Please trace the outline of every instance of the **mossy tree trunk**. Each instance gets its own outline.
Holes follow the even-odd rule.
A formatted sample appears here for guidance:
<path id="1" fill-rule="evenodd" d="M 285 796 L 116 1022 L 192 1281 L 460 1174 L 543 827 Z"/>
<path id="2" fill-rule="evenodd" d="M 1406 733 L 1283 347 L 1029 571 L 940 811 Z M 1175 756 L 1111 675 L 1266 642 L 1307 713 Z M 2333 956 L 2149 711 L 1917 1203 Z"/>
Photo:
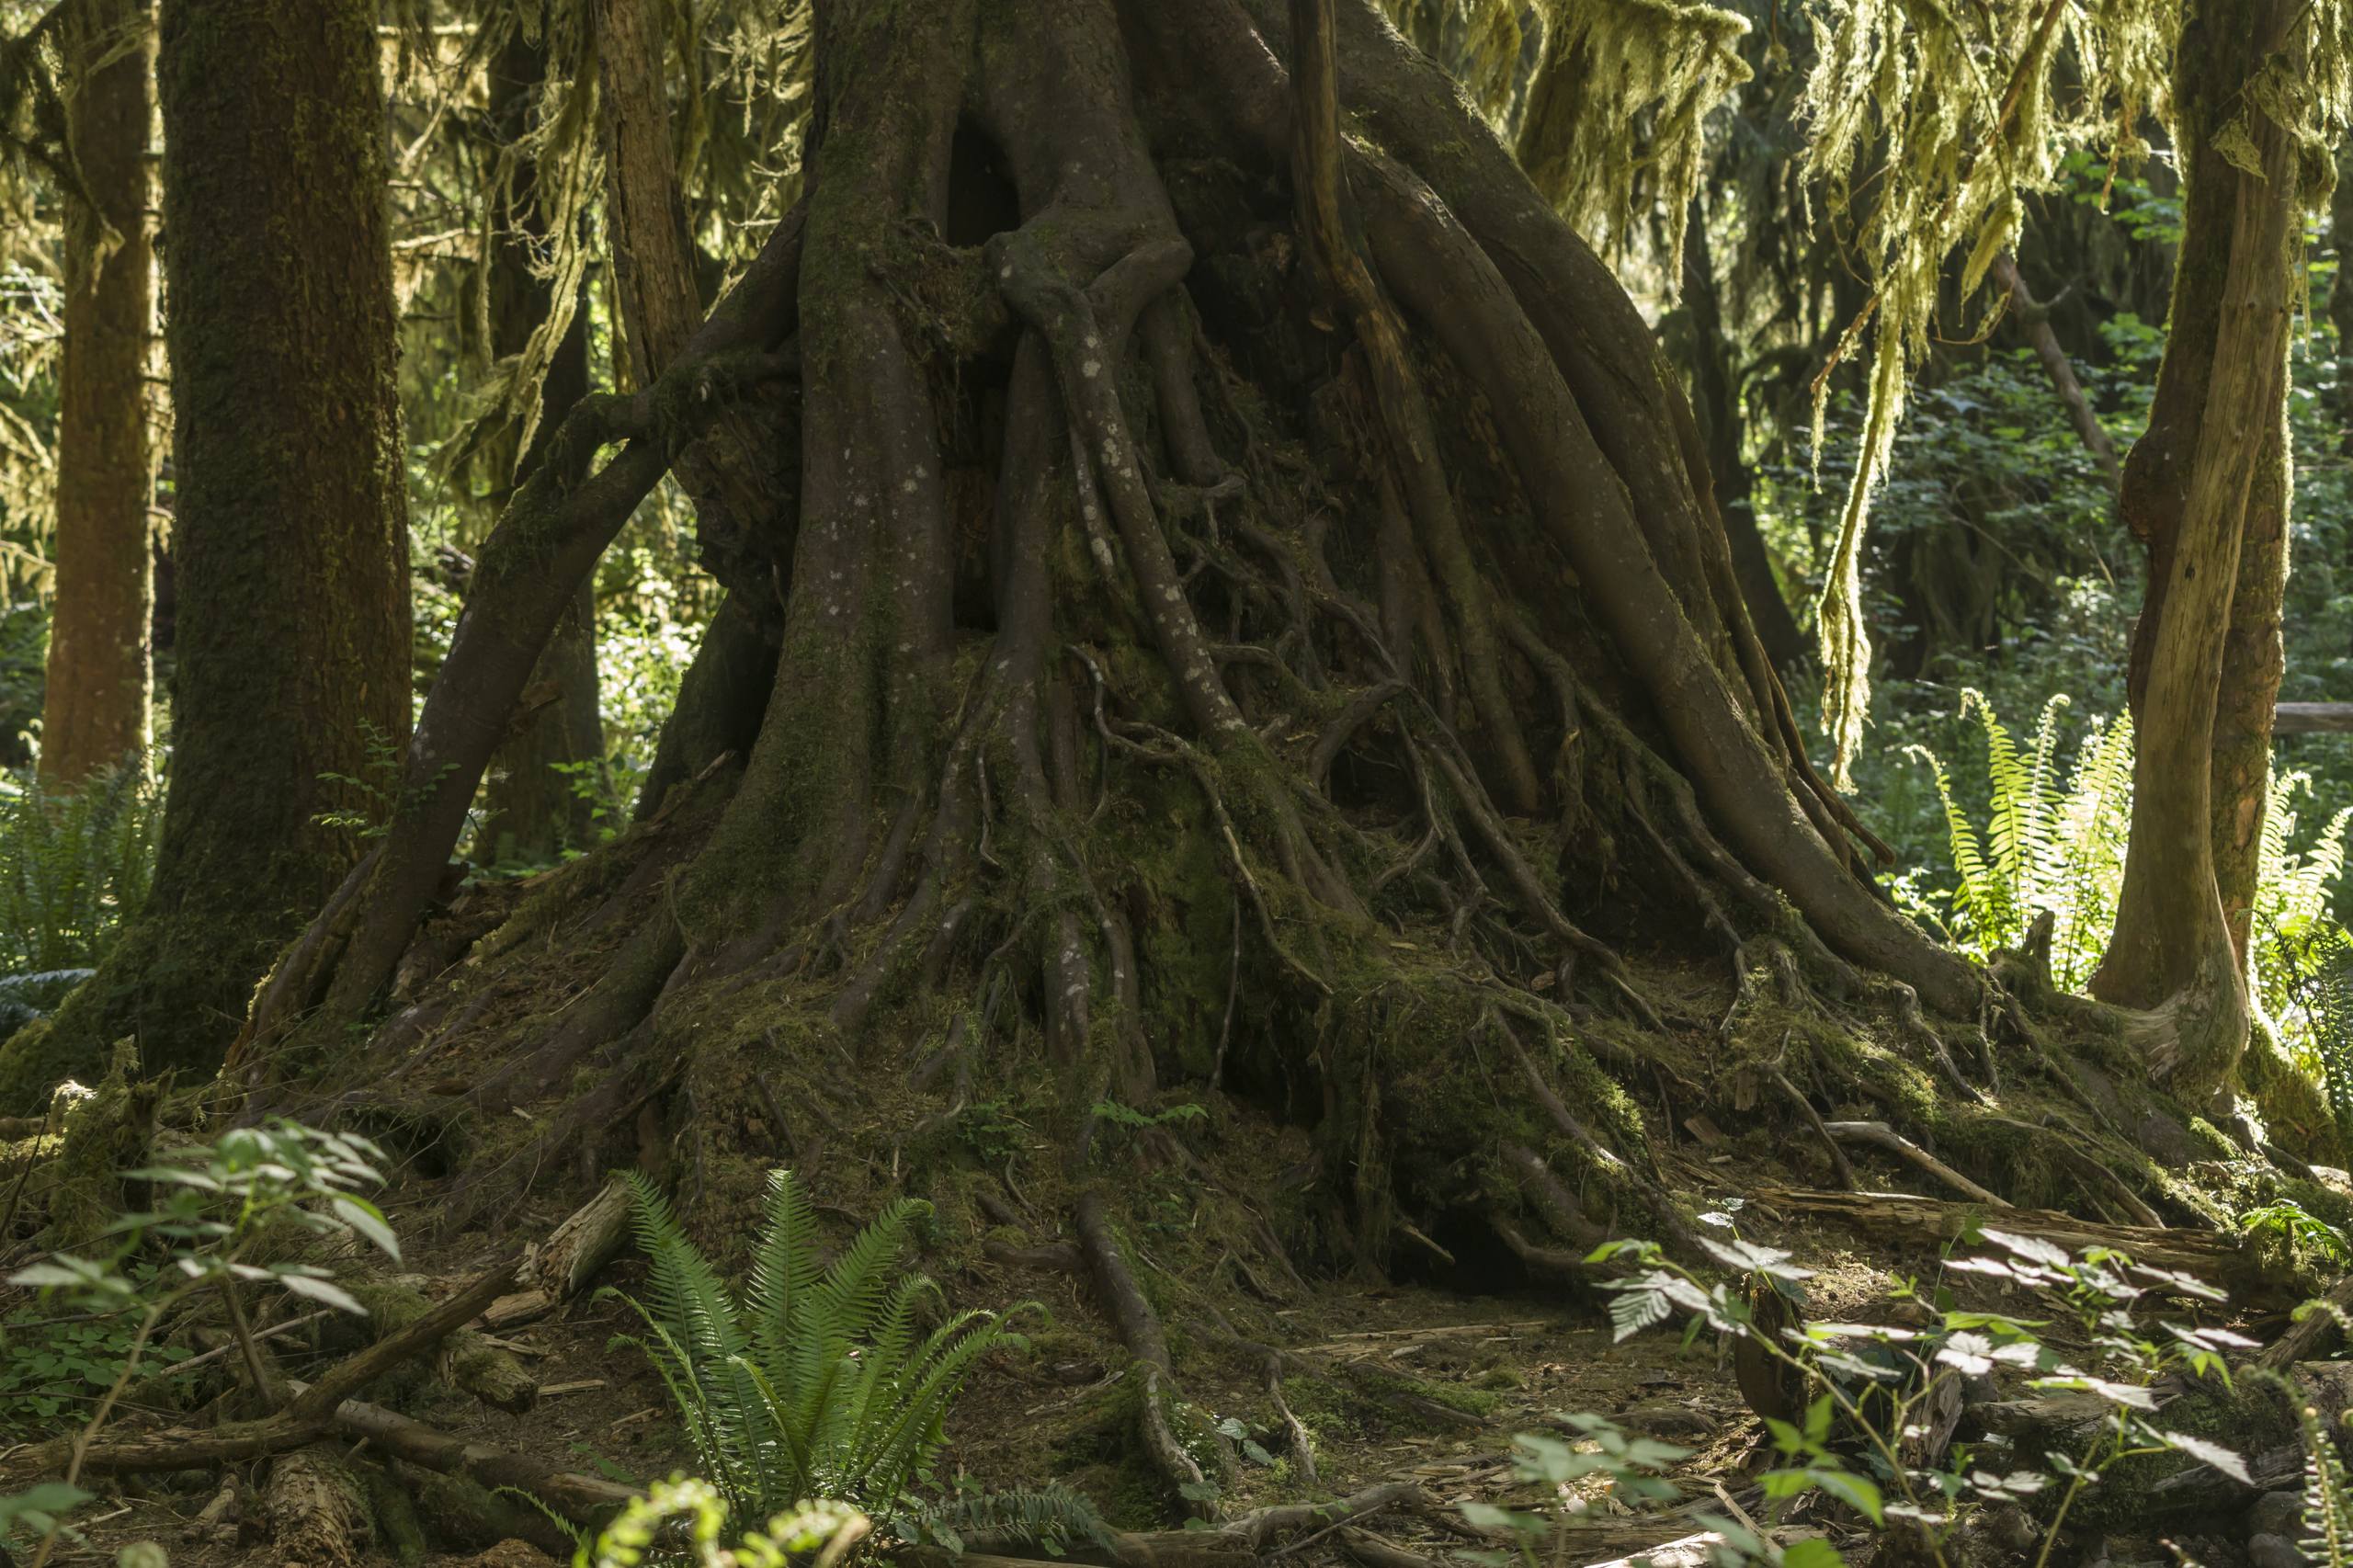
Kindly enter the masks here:
<path id="1" fill-rule="evenodd" d="M 2114 934 L 2091 986 L 2097 996 L 2154 1013 L 2149 1027 L 2155 1063 L 2190 1095 L 2224 1085 L 2244 1050 L 2251 1022 L 2243 957 L 2265 805 L 2271 716 L 2281 670 L 2279 616 L 2285 581 L 2287 345 L 2300 235 L 2301 171 L 2293 131 L 2267 114 L 2248 85 L 2277 51 L 2290 48 L 2301 11 L 2281 0 L 2208 0 L 2189 10 L 2177 50 L 2175 143 L 2184 150 L 2184 222 L 2167 341 L 2148 428 L 2127 462 L 2119 511 L 2150 552 L 2149 587 L 2134 641 L 2131 685 L 2138 743 L 2131 846 Z"/>
<path id="2" fill-rule="evenodd" d="M 409 721 L 405 498 L 385 191 L 386 132 L 374 6 L 364 0 L 164 0 L 157 66 L 165 139 L 163 212 L 176 433 L 174 750 L 157 871 L 149 903 L 97 977 L 77 991 L 51 1023 L 13 1041 L 0 1064 L 12 1099 L 42 1094 L 58 1075 L 101 1060 L 109 1041 L 135 1035 L 149 1070 L 215 1064 L 271 958 L 357 859 L 360 838 L 324 814 L 367 814 L 392 802 L 327 777 L 371 780 L 388 797 Z"/>
<path id="3" fill-rule="evenodd" d="M 578 766 L 600 764 L 604 754 L 597 653 L 594 576 L 581 582 L 535 667 L 530 711 L 503 742 L 491 766 L 475 858 L 496 861 L 546 862 L 593 841 L 595 796 L 576 786 Z M 554 284 L 535 273 L 530 257 L 545 241 L 549 202 L 538 191 L 536 163 L 526 157 L 511 176 L 515 204 L 488 267 L 491 354 L 498 358 L 522 353 L 532 333 L 550 315 Z M 587 308 L 584 298 L 550 360 L 541 389 L 542 418 L 529 450 L 517 454 L 513 436 L 494 443 L 486 458 L 497 493 L 508 492 L 542 461 L 562 416 L 591 391 Z M 524 39 L 517 29 L 489 70 L 489 119 L 493 132 L 509 146 L 521 139 L 547 70 L 544 47 Z"/>
<path id="4" fill-rule="evenodd" d="M 147 153 L 153 115 L 153 12 L 149 0 L 108 0 L 80 8 L 69 21 L 69 128 L 74 152 L 96 212 L 76 202 L 67 210 L 65 332 L 60 382 L 56 573 L 43 704 L 40 776 L 50 788 L 70 788 L 145 749 L 150 723 L 150 621 L 153 596 L 149 516 L 153 483 L 145 409 L 153 300 Z"/>
<path id="5" fill-rule="evenodd" d="M 550 1028 L 470 1094 L 486 1107 L 593 1085 L 545 1135 L 579 1136 L 660 1081 L 760 1051 L 787 1072 L 816 1038 L 855 1052 L 929 1039 L 942 1062 L 1027 1048 L 1063 1077 L 1074 1152 L 1086 1148 L 1087 1106 L 1201 1076 L 1281 1096 L 1315 1083 L 1358 1183 L 1358 1245 L 1384 1250 L 1385 1171 L 1460 1186 L 1465 1153 L 1571 1158 L 1640 1191 L 1638 1115 L 1596 1069 L 1589 1011 L 1660 1024 L 1620 949 L 1663 944 L 1753 976 L 1781 971 L 1921 1023 L 1921 1003 L 1973 1033 L 1990 993 L 1983 976 L 1893 914 L 1869 882 L 1873 840 L 1807 765 L 1795 718 L 1743 605 L 1690 411 L 1639 312 L 1427 62 L 1354 0 L 1322 32 L 1331 68 L 1290 80 L 1291 18 L 1271 0 L 1171 7 L 1099 0 L 997 6 L 835 0 L 816 11 L 817 86 L 805 202 L 649 385 L 579 406 L 491 540 L 414 749 L 404 816 L 278 965 L 233 1058 L 246 1084 L 266 1085 L 290 1040 L 329 1045 L 381 1005 L 458 835 L 494 736 L 574 585 L 673 461 L 697 504 L 706 558 L 739 606 L 781 605 L 772 696 L 740 767 L 709 781 L 693 854 Z M 447 985 L 377 1042 L 370 1072 L 397 1071 Z M 1488 1092 L 1456 1084 L 1469 1039 L 1519 1107 L 1494 1125 Z"/>

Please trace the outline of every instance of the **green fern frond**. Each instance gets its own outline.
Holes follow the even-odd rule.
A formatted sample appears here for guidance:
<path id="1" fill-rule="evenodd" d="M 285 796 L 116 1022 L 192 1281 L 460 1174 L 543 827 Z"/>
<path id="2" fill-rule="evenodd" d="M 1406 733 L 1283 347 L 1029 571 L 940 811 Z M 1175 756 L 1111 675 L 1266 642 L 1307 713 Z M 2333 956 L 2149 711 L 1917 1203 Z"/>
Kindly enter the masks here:
<path id="1" fill-rule="evenodd" d="M 2305 1550 L 2313 1561 L 2336 1568 L 2353 1563 L 2353 1489 L 2331 1436 L 2323 1426 L 2317 1412 L 2311 1405 L 2299 1405 L 2299 1418 L 2305 1457 Z"/>
<path id="2" fill-rule="evenodd" d="M 618 1341 L 641 1347 L 663 1380 L 699 1460 L 736 1518 L 759 1518 L 812 1496 L 839 1499 L 884 1515 L 912 1507 L 944 1439 L 945 1417 L 980 1359 L 993 1350 L 1022 1344 L 994 1312 L 964 1312 L 925 1332 L 921 1324 L 941 1299 L 931 1280 L 901 1268 L 911 1229 L 928 1206 L 909 1199 L 895 1203 L 859 1233 L 828 1267 L 820 1266 L 814 1211 L 789 1172 L 771 1174 L 745 1303 L 739 1302 L 685 1234 L 659 1190 L 640 1176 L 628 1176 L 632 1228 L 650 1263 L 645 1300 L 626 1299 L 648 1326 L 646 1335 Z"/>

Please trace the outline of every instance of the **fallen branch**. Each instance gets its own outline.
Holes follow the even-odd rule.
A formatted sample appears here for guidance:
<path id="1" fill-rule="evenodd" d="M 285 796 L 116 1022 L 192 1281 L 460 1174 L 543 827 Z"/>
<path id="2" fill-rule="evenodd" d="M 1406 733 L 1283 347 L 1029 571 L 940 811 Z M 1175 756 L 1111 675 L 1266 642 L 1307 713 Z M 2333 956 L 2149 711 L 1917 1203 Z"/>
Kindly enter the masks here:
<path id="1" fill-rule="evenodd" d="M 578 1294 L 605 1265 L 621 1251 L 629 1240 L 630 1200 L 627 1186 L 618 1176 L 610 1178 L 596 1198 L 568 1217 L 549 1234 L 545 1242 L 528 1249 L 517 1274 L 526 1288 L 543 1291 L 557 1303 Z"/>
<path id="2" fill-rule="evenodd" d="M 493 1491 L 507 1488 L 522 1491 L 574 1522 L 585 1525 L 600 1523 L 608 1513 L 641 1495 L 636 1489 L 578 1472 L 559 1471 L 529 1455 L 494 1449 L 446 1433 L 379 1406 L 356 1400 L 345 1400 L 334 1412 L 333 1426 L 341 1433 L 365 1439 L 384 1453 L 438 1473 L 461 1476 Z M 290 1388 L 303 1389 L 300 1382 L 290 1382 Z"/>
<path id="3" fill-rule="evenodd" d="M 210 1430 L 174 1428 L 149 1435 L 91 1443 L 80 1457 L 76 1471 L 131 1471 L 191 1470 L 233 1463 L 306 1447 L 331 1428 L 336 1407 L 349 1395 L 399 1364 L 430 1348 L 446 1335 L 476 1316 L 511 1283 L 520 1254 L 507 1257 L 455 1295 L 405 1326 L 334 1366 L 277 1413 L 261 1420 L 226 1424 Z M 73 1459 L 73 1439 L 61 1439 L 19 1451 L 5 1463 L 7 1476 L 45 1474 L 62 1468 Z"/>
<path id="4" fill-rule="evenodd" d="M 1751 1203 L 1778 1214 L 1838 1220 L 1873 1237 L 1938 1248 L 1975 1234 L 1984 1224 L 2012 1233 L 2043 1239 L 2072 1252 L 2097 1246 L 2123 1253 L 2141 1265 L 2180 1272 L 2252 1298 L 2276 1299 L 2292 1288 L 2292 1282 L 2266 1268 L 2262 1259 L 2240 1239 L 2213 1230 L 2100 1224 L 2055 1211 L 1963 1203 L 1887 1193 L 1844 1193 L 1822 1189 L 1766 1187 L 1751 1193 Z M 1962 1250 L 1980 1254 L 1986 1249 L 1976 1244 Z"/>
<path id="5" fill-rule="evenodd" d="M 1867 1120 L 1816 1122 L 1829 1137 L 1840 1142 L 1873 1146 L 1893 1153 L 1975 1200 L 2004 1210 L 2013 1208 L 2009 1201 L 1962 1175 L 1884 1122 Z"/>
<path id="6" fill-rule="evenodd" d="M 2353 1275 L 2347 1276 L 2278 1339 L 2259 1352 L 2254 1360 L 2256 1367 L 2281 1373 L 2299 1362 L 2316 1358 L 2327 1341 L 2353 1313 Z"/>

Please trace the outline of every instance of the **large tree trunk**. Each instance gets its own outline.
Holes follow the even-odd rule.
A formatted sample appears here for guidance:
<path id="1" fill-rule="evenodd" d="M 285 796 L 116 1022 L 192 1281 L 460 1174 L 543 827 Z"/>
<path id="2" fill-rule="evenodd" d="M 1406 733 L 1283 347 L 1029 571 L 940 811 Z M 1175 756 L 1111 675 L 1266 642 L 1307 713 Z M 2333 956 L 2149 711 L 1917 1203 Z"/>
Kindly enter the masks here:
<path id="1" fill-rule="evenodd" d="M 52 1020 L 13 1040 L 0 1069 L 13 1100 L 35 1096 L 124 1035 L 136 1036 L 147 1068 L 204 1068 L 218 1061 L 271 956 L 355 862 L 359 842 L 351 826 L 322 815 L 381 813 L 398 781 L 382 765 L 407 737 L 409 631 L 404 475 L 385 193 L 385 133 L 374 6 L 364 0 L 164 0 L 158 72 L 165 146 L 163 191 L 176 437 L 176 662 L 173 690 L 174 750 L 157 872 L 148 905 L 104 967 Z M 329 774 L 374 782 L 373 791 L 330 782 Z"/>
<path id="2" fill-rule="evenodd" d="M 51 789 L 71 787 L 144 749 L 149 741 L 151 572 L 149 510 L 153 489 L 145 404 L 153 293 L 146 215 L 149 187 L 146 156 L 152 118 L 153 9 L 149 0 L 106 0 L 81 8 L 69 22 L 69 133 L 87 193 L 100 210 L 72 205 L 67 212 L 65 335 L 60 388 L 55 587 L 43 706 L 40 777 Z"/>
<path id="3" fill-rule="evenodd" d="M 577 767 L 601 764 L 604 754 L 597 656 L 594 575 L 580 584 L 532 672 L 533 708 L 498 747 L 485 790 L 484 818 L 476 838 L 475 858 L 501 862 L 546 863 L 563 850 L 587 847 L 595 829 L 595 795 L 578 787 Z M 519 355 L 551 309 L 554 282 L 535 274 L 529 257 L 545 237 L 550 201 L 540 199 L 537 165 L 526 158 L 511 177 L 518 198 L 516 227 L 503 233 L 488 268 L 493 357 Z M 543 460 L 562 417 L 591 391 L 587 310 L 582 299 L 551 358 L 541 388 L 542 416 L 529 451 L 515 451 L 515 430 L 493 444 L 487 457 L 501 493 L 522 482 Z M 524 39 L 517 28 L 490 69 L 490 120 L 495 134 L 510 146 L 524 135 L 547 70 L 544 48 Z"/>
<path id="4" fill-rule="evenodd" d="M 1086 1266 L 1142 1369 L 1136 1418 L 1172 1492 L 1202 1477 L 1165 1428 L 1169 1348 L 1120 1236 L 1123 1163 L 1187 1158 L 1167 1127 L 1137 1128 L 1165 1093 L 1214 1105 L 1228 1148 L 1253 1140 L 1246 1192 L 1202 1158 L 1204 1232 L 1233 1237 L 1238 1267 L 1381 1270 L 1449 1235 L 1532 1272 L 1577 1277 L 1582 1246 L 1610 1233 L 1689 1237 L 1652 1163 L 1641 1092 L 1754 1117 L 1759 1090 L 1883 1106 L 1971 1180 L 2026 1203 L 2101 1173 L 2150 1095 L 2127 1083 L 2106 1108 L 2065 1072 L 2024 1006 L 1889 909 L 1859 863 L 1872 843 L 1807 766 L 1794 715 L 1745 610 L 1691 413 L 1640 312 L 1431 66 L 1354 0 L 1034 0 L 819 4 L 805 199 L 730 292 L 638 391 L 577 406 L 492 536 L 415 744 L 401 818 L 276 967 L 230 1060 L 245 1108 L 470 1123 L 490 1142 L 446 1206 L 454 1223 L 507 1201 L 531 1173 L 620 1157 L 669 1163 L 688 1206 L 733 1204 L 756 1152 L 935 1199 L 945 1234 L 985 1228 L 999 1175 L 967 1159 L 980 1106 L 1019 1106 L 1023 1209 L 1066 1211 Z M 739 623 L 713 639 L 712 689 L 767 692 L 756 723 L 682 726 L 676 753 L 749 733 L 733 767 L 666 760 L 669 788 L 621 841 L 512 903 L 483 892 L 420 930 L 495 739 L 574 588 L 674 460 Z M 671 209 L 641 186 L 609 206 L 643 284 Z M 606 90 L 657 147 L 656 73 L 605 51 Z M 2017 1114 L 2041 1096 L 2088 1119 L 2036 1127 Z M 1995 1029 L 2013 1075 L 1992 1105 Z M 760 619 L 782 622 L 762 682 Z"/>
<path id="5" fill-rule="evenodd" d="M 1362 1093 L 1374 1051 L 1384 1081 L 1437 1070 L 1462 1035 L 1485 1037 L 1548 1079 L 1584 1052 L 1567 1006 L 1658 1018 L 1609 941 L 1690 943 L 1745 969 L 1781 950 L 1826 990 L 1978 1023 L 1986 983 L 1887 908 L 1856 861 L 1875 845 L 1806 764 L 1794 717 L 1744 608 L 1694 422 L 1641 314 L 1423 60 L 1357 4 L 1339 16 L 1331 72 L 1289 80 L 1290 18 L 1273 4 L 884 6 L 842 0 L 821 7 L 807 202 L 668 366 L 631 396 L 588 401 L 493 536 L 414 750 L 403 819 L 278 967 L 236 1058 L 258 1078 L 290 1030 L 335 1031 L 378 1005 L 409 946 L 501 723 L 571 589 L 676 454 L 716 570 L 745 608 L 782 596 L 783 638 L 767 711 L 740 770 L 712 781 L 696 851 L 559 1024 L 472 1093 L 485 1106 L 532 1098 L 600 1062 L 593 1104 L 548 1124 L 551 1139 L 608 1118 L 653 1062 L 717 1061 L 672 1039 L 700 1004 L 763 978 L 793 994 L 766 1030 L 867 1043 L 917 1037 L 972 1004 L 956 1039 L 1036 1040 L 1058 1070 L 1133 1099 L 1173 1073 L 1221 1072 L 1267 1085 L 1308 1071 L 1379 1157 L 1365 1161 L 1364 1245 L 1379 1247 L 1382 1162 L 1495 1131 L 1390 1128 Z M 631 155 L 622 133 L 665 144 L 620 0 L 602 6 L 617 244 L 632 256 L 631 313 L 657 319 L 648 261 L 672 233 L 659 159 Z M 746 429 L 799 455 L 791 489 L 734 451 Z M 1495 957 L 1425 972 L 1397 956 L 1493 942 Z M 406 979 L 398 1047 L 449 995 Z M 1278 1020 L 1307 1008 L 1313 1066 L 1285 1059 Z M 683 831 L 671 820 L 631 840 L 660 862 L 674 865 Z M 1384 155 L 1337 134 L 1344 105 Z M 629 444 L 591 478 L 584 463 L 610 437 Z"/>
<path id="6" fill-rule="evenodd" d="M 2114 933 L 2091 987 L 2101 998 L 2150 1010 L 2154 1064 L 2191 1095 L 2222 1086 L 2245 1044 L 2250 1017 L 2241 950 L 2260 833 L 2272 703 L 2279 679 L 2279 614 L 2284 585 L 2286 352 L 2299 225 L 2295 135 L 2265 113 L 2248 85 L 2303 15 L 2290 0 L 2211 0 L 2192 10 L 2177 45 L 2175 145 L 2186 150 L 2184 224 L 2166 348 L 2148 430 L 2129 458 L 2119 511 L 2150 551 L 2148 591 L 2134 642 L 2131 686 L 2138 733 L 2131 843 Z M 2237 115 L 2261 170 L 2236 166 L 2218 143 Z"/>

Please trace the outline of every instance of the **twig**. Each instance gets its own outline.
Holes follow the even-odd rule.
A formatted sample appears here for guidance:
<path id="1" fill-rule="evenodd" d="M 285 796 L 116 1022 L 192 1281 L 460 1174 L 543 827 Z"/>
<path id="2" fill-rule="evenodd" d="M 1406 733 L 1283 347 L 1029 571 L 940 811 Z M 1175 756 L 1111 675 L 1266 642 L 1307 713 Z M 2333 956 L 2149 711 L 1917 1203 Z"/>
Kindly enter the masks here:
<path id="1" fill-rule="evenodd" d="M 1838 1142 L 1808 1100 L 1777 1066 L 1770 1071 L 1773 1081 L 1798 1107 L 1822 1140 L 1830 1155 L 1843 1186 L 1848 1190 L 1859 1190 L 1854 1172 Z"/>
<path id="2" fill-rule="evenodd" d="M 1840 1121 L 1821 1124 L 1828 1135 L 1842 1142 L 1872 1145 L 1893 1153 L 1971 1198 L 1994 1207 L 2006 1209 L 2014 1207 L 2009 1201 L 1950 1167 L 1882 1121 Z"/>
<path id="3" fill-rule="evenodd" d="M 233 1341 L 172 1364 L 169 1369 L 175 1376 L 212 1362 L 244 1348 L 239 1341 Z M 323 1310 L 254 1332 L 252 1338 L 256 1343 L 282 1335 L 332 1315 L 330 1310 Z"/>

